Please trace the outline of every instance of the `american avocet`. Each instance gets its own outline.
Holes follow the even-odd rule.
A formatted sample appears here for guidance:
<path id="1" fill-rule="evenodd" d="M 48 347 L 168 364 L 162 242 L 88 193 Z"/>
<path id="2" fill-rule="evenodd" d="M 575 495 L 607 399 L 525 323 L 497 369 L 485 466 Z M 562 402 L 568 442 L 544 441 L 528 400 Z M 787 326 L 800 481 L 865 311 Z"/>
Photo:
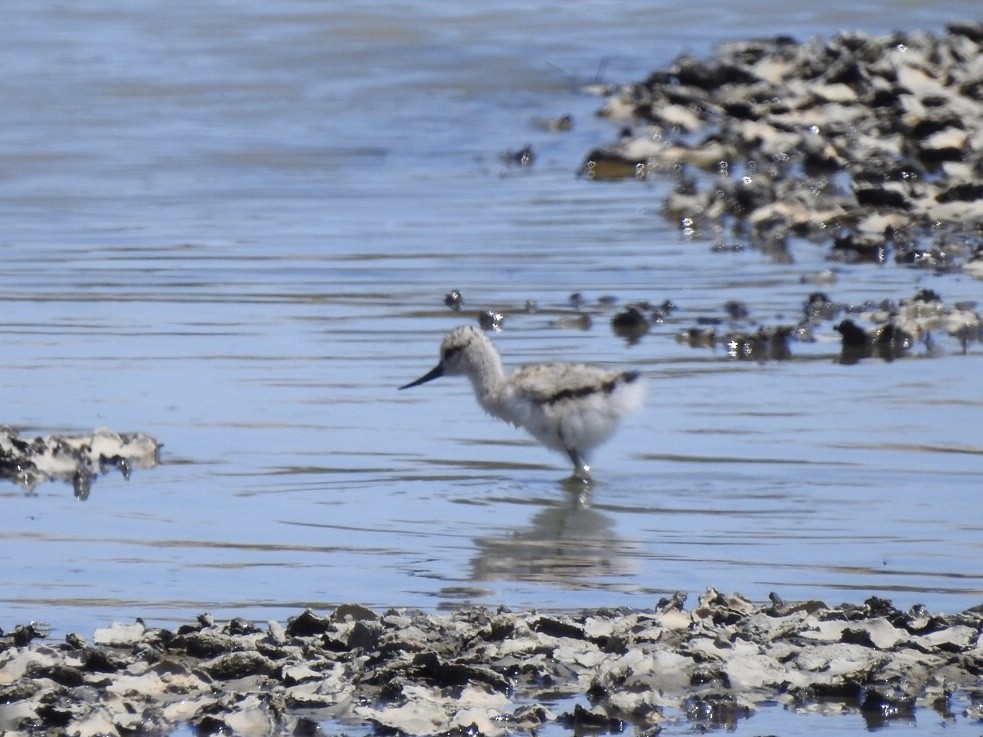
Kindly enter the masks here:
<path id="1" fill-rule="evenodd" d="M 414 387 L 442 376 L 464 375 L 469 378 L 479 404 L 490 414 L 524 429 L 545 446 L 566 453 L 574 464 L 574 477 L 586 480 L 591 476 L 586 456 L 592 449 L 610 438 L 623 418 L 641 407 L 645 393 L 644 381 L 637 371 L 611 371 L 597 366 L 568 363 L 543 363 L 522 366 L 509 375 L 504 374 L 499 354 L 487 336 L 476 326 L 461 326 L 447 334 L 441 344 L 439 364 L 428 373 L 399 389 Z"/>

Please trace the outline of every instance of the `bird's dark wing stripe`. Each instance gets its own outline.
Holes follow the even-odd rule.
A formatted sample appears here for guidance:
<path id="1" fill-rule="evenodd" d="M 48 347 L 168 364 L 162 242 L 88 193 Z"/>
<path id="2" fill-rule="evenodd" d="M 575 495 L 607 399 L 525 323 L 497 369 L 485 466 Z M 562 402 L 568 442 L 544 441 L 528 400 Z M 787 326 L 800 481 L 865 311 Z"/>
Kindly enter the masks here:
<path id="1" fill-rule="evenodd" d="M 630 371 L 620 374 L 610 381 L 595 385 L 564 389 L 542 399 L 542 404 L 551 404 L 570 399 L 577 399 L 597 393 L 610 394 L 615 390 L 619 382 L 631 383 L 639 378 L 639 371 Z"/>

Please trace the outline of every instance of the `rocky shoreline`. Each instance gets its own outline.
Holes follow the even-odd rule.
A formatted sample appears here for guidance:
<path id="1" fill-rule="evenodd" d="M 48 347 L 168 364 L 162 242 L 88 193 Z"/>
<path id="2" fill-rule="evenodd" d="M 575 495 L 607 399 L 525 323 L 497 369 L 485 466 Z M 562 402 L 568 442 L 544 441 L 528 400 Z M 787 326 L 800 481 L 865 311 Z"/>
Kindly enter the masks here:
<path id="1" fill-rule="evenodd" d="M 876 37 L 854 32 L 800 44 L 787 36 L 724 44 L 712 60 L 681 56 L 672 65 L 610 95 L 599 114 L 627 124 L 618 142 L 588 153 L 580 173 L 593 179 L 644 178 L 661 174 L 672 178 L 676 186 L 664 203 L 663 213 L 686 234 L 715 237 L 724 249 L 731 238 L 747 242 L 779 260 L 791 259 L 786 245 L 790 234 L 828 246 L 830 260 L 851 263 L 883 263 L 889 259 L 927 269 L 980 271 L 983 204 L 983 23 L 950 24 L 946 35 L 915 32 Z"/>
<path id="2" fill-rule="evenodd" d="M 685 55 L 639 82 L 610 91 L 598 114 L 623 124 L 619 140 L 587 153 L 579 173 L 594 180 L 663 178 L 673 184 L 660 209 L 685 239 L 710 241 L 716 251 L 759 250 L 776 262 L 793 263 L 795 240 L 822 249 L 831 269 L 801 279 L 821 288 L 836 281 L 837 267 L 877 268 L 891 264 L 915 270 L 983 277 L 983 23 L 952 23 L 944 35 L 916 32 L 874 36 L 854 32 L 800 43 L 786 36 L 725 44 L 708 60 Z M 983 325 L 974 302 L 945 303 L 939 293 L 924 290 L 890 301 L 835 305 L 823 291 L 811 294 L 800 321 L 768 326 L 729 315 L 712 315 L 678 334 L 679 341 L 695 347 L 724 347 L 732 358 L 758 361 L 790 358 L 794 341 L 811 342 L 818 327 L 841 339 L 844 364 L 872 356 L 888 360 L 914 354 L 921 343 L 924 355 L 937 355 L 940 346 L 932 336 L 952 336 L 963 352 L 983 338 Z M 615 315 L 613 329 L 633 343 L 661 318 L 658 307 L 642 303 Z"/>
<path id="3" fill-rule="evenodd" d="M 397 609 L 379 613 L 358 605 L 343 605 L 326 615 L 307 610 L 282 625 L 274 620 L 262 626 L 239 619 L 217 624 L 208 614 L 174 630 L 151 627 L 140 621 L 98 629 L 90 641 L 76 633 L 52 643 L 38 624 L 20 626 L 0 637 L 0 728 L 8 735 L 165 735 L 185 724 L 201 734 L 320 734 L 320 723 L 373 726 L 375 733 L 498 735 L 534 731 L 552 723 L 579 730 L 655 734 L 668 718 L 686 719 L 695 725 L 732 727 L 765 703 L 802 711 L 861 712 L 871 727 L 913 718 L 915 709 L 931 708 L 945 721 L 983 722 L 983 605 L 959 614 L 932 614 L 918 607 L 903 613 L 884 600 L 831 607 L 817 601 L 786 603 L 774 595 L 766 607 L 710 589 L 688 610 L 683 594 L 662 601 L 651 611 L 597 610 L 566 614 L 471 607 L 440 615 Z M 967 706 L 954 713 L 950 702 L 961 693 Z M 555 711 L 557 701 L 574 706 Z"/>
<path id="4" fill-rule="evenodd" d="M 32 492 L 43 483 L 56 480 L 71 483 L 75 497 L 81 501 L 86 500 L 91 492 L 92 482 L 115 467 L 127 480 L 134 468 L 149 469 L 158 465 L 161 445 L 156 439 L 142 432 L 118 433 L 106 428 L 98 428 L 89 434 L 69 435 L 58 434 L 26 438 L 12 428 L 0 426 L 0 477 L 18 485 L 26 491 Z"/>

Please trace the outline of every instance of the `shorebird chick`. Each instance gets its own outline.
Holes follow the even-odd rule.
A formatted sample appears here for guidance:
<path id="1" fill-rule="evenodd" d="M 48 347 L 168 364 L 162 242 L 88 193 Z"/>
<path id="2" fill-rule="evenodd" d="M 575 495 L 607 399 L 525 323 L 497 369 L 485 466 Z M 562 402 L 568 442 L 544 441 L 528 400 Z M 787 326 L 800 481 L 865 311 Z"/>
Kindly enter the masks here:
<path id="1" fill-rule="evenodd" d="M 487 336 L 476 326 L 461 326 L 447 334 L 441 344 L 439 363 L 431 371 L 399 389 L 411 388 L 443 376 L 466 375 L 470 380 L 477 400 L 486 412 L 525 430 L 546 447 L 566 453 L 574 464 L 574 478 L 590 479 L 590 469 L 587 462 L 589 452 L 612 436 L 621 420 L 642 406 L 645 393 L 645 382 L 637 371 L 610 371 L 597 366 L 568 363 L 544 363 L 521 366 L 508 376 L 504 372 L 499 354 Z"/>

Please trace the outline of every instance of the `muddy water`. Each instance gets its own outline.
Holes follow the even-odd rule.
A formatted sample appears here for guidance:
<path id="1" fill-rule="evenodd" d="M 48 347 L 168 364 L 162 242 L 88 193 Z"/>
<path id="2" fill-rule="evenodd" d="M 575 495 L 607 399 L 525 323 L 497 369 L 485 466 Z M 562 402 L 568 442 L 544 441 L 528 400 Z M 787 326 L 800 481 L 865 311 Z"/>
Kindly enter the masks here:
<path id="1" fill-rule="evenodd" d="M 781 32 L 803 37 L 839 30 L 941 29 L 943 20 L 974 17 L 976 0 L 947 5 L 945 19 L 934 3 L 801 10 L 761 1 L 740 15 L 708 12 L 696 23 L 680 9 L 647 4 L 559 12 L 543 7 L 495 13 L 424 2 L 374 9 L 345 3 L 131 6 L 23 3 L 0 32 L 4 105 L 0 107 L 0 288 L 5 422 L 29 434 L 110 428 L 149 432 L 165 444 L 160 468 L 99 479 L 83 504 L 63 485 L 0 489 L 0 626 L 38 618 L 62 634 L 139 616 L 163 625 L 203 611 L 265 620 L 346 601 L 438 609 L 471 601 L 544 608 L 647 606 L 677 589 L 694 595 L 710 585 L 763 601 L 772 590 L 786 597 L 858 602 L 872 595 L 954 612 L 983 600 L 983 516 L 979 501 L 982 348 L 945 343 L 939 356 L 842 366 L 831 326 L 785 361 L 738 362 L 721 349 L 691 348 L 674 336 L 736 298 L 762 323 L 797 319 L 810 292 L 809 276 L 831 266 L 811 243 L 794 243 L 792 264 L 687 238 L 658 214 L 667 182 L 600 184 L 573 176 L 587 150 L 614 137 L 610 123 L 592 117 L 600 101 L 579 89 L 600 71 L 605 82 L 632 82 L 686 50 L 702 54 L 721 39 Z M 507 315 L 497 342 L 508 364 L 559 357 L 638 367 L 650 381 L 650 402 L 594 460 L 598 483 L 587 498 L 562 486 L 566 462 L 482 415 L 464 382 L 447 380 L 399 394 L 394 389 L 432 366 L 441 334 L 485 308 Z M 840 267 L 825 292 L 840 302 L 906 298 L 929 287 L 950 303 L 983 298 L 983 284 L 962 274 L 939 274 L 892 265 Z M 606 298 L 673 302 L 678 310 L 635 346 L 612 334 Z M 499 154 L 529 144 L 537 154 L 531 168 L 504 164 Z M 532 121 L 572 114 L 572 132 L 547 133 Z M 455 316 L 442 303 L 451 288 L 463 292 L 466 312 Z M 592 328 L 567 320 L 587 312 Z"/>

